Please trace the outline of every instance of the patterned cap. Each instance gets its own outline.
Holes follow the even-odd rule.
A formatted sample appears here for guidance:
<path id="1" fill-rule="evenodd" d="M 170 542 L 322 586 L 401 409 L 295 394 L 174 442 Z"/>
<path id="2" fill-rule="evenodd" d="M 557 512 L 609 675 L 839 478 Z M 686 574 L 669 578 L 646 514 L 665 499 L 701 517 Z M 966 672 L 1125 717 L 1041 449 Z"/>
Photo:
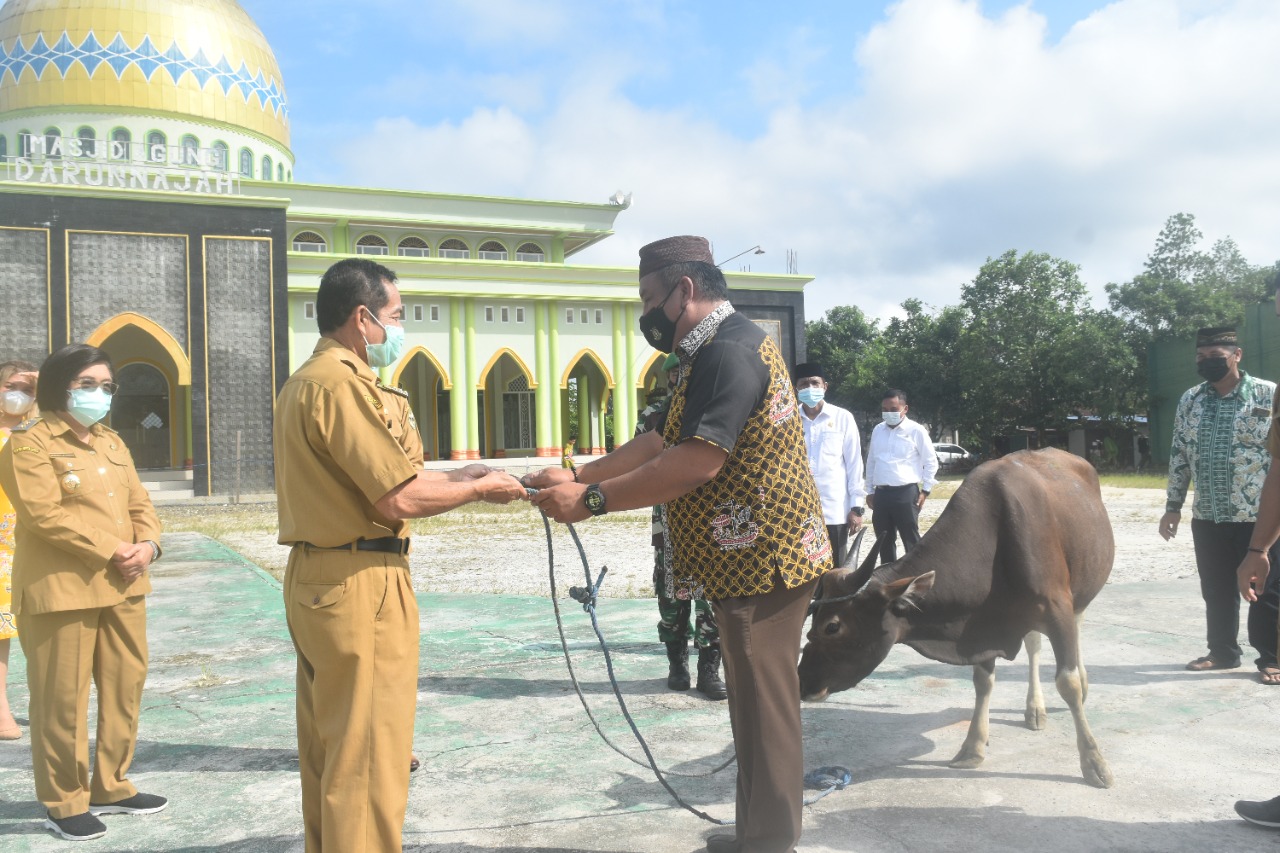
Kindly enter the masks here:
<path id="1" fill-rule="evenodd" d="M 703 262 L 715 265 L 708 240 L 704 237 L 687 235 L 670 237 L 647 244 L 640 249 L 639 278 L 643 278 L 653 272 L 674 264 L 695 261 Z"/>
<path id="2" fill-rule="evenodd" d="M 1232 346 L 1239 346 L 1237 331 L 1234 327 L 1211 327 L 1200 329 L 1197 334 L 1196 348 L 1202 347 L 1221 346 L 1227 345 Z"/>

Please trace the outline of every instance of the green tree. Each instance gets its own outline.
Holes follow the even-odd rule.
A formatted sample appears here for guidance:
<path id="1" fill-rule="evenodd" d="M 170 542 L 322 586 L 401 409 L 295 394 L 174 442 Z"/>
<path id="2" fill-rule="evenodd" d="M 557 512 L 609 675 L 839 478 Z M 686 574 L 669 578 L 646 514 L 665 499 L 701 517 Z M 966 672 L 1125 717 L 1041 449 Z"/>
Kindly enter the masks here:
<path id="1" fill-rule="evenodd" d="M 964 419 L 964 395 L 956 354 L 969 318 L 967 310 L 960 306 L 950 306 L 938 311 L 929 310 L 920 300 L 912 298 L 901 303 L 906 317 L 890 319 L 880 340 L 880 362 L 877 366 L 881 387 L 873 393 L 877 396 L 888 388 L 899 388 L 907 392 L 913 419 L 929 425 L 934 439 L 939 440 Z"/>
<path id="2" fill-rule="evenodd" d="M 877 345 L 880 334 L 877 321 L 867 318 L 862 310 L 854 306 L 839 306 L 829 310 L 818 320 L 806 323 L 807 361 L 821 363 L 827 372 L 829 384 L 828 397 L 835 404 L 845 408 L 866 410 L 868 389 L 878 383 L 876 368 L 878 358 Z M 874 402 L 878 411 L 879 403 L 878 397 Z"/>

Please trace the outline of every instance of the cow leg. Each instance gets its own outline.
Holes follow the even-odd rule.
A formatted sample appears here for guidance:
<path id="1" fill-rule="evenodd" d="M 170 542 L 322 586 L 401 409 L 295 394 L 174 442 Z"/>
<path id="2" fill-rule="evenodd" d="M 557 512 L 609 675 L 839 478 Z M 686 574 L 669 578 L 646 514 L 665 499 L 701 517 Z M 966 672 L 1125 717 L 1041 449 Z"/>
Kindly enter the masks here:
<path id="1" fill-rule="evenodd" d="M 1076 614 L 1075 620 L 1077 629 L 1077 665 L 1079 670 L 1082 689 L 1082 702 L 1087 701 L 1088 689 L 1088 679 L 1081 649 L 1080 633 L 1080 628 L 1085 614 L 1081 612 Z"/>
<path id="2" fill-rule="evenodd" d="M 1057 689 L 1071 711 L 1075 725 L 1081 769 L 1087 782 L 1097 787 L 1110 788 L 1114 780 L 1108 765 L 1101 753 L 1089 727 L 1084 710 L 1085 685 L 1087 681 L 1078 659 L 1079 642 L 1075 618 L 1057 620 L 1057 629 L 1049 635 L 1058 662 L 1056 680 Z"/>
<path id="3" fill-rule="evenodd" d="M 1024 643 L 1028 658 L 1029 678 L 1024 719 L 1028 728 L 1035 731 L 1043 730 L 1047 721 L 1047 714 L 1040 681 L 1039 672 L 1042 637 L 1038 632 L 1032 631 L 1025 636 Z"/>
<path id="4" fill-rule="evenodd" d="M 976 696 L 975 707 L 967 736 L 960 750 L 950 763 L 950 767 L 958 769 L 970 769 L 978 767 L 983 763 L 989 738 L 989 707 L 995 679 L 995 662 L 993 660 L 973 666 L 973 680 Z"/>

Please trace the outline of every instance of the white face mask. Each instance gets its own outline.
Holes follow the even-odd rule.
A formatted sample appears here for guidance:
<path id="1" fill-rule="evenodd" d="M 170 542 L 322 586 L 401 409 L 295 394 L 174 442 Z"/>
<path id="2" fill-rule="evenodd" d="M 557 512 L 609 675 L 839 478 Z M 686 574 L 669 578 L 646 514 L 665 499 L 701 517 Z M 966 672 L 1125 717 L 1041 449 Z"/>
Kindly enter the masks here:
<path id="1" fill-rule="evenodd" d="M 17 390 L 11 390 L 0 394 L 0 411 L 12 416 L 16 416 L 24 414 L 30 410 L 34 402 L 33 398 L 24 392 Z"/>
<path id="2" fill-rule="evenodd" d="M 882 412 L 882 419 L 888 426 L 893 427 L 899 425 L 903 417 L 902 412 L 892 411 L 887 412 Z"/>

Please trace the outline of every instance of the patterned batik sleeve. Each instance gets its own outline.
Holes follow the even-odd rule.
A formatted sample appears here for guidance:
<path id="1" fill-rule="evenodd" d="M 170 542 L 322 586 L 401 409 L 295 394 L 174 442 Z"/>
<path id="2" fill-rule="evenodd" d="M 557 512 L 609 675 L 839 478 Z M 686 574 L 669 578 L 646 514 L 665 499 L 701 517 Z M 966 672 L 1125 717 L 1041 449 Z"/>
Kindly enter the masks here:
<path id="1" fill-rule="evenodd" d="M 1191 417 L 1192 396 L 1189 392 L 1182 397 L 1176 410 L 1169 464 L 1168 482 L 1166 500 L 1166 512 L 1180 512 L 1185 501 L 1190 484 L 1193 468 L 1193 461 L 1190 457 Z"/>

